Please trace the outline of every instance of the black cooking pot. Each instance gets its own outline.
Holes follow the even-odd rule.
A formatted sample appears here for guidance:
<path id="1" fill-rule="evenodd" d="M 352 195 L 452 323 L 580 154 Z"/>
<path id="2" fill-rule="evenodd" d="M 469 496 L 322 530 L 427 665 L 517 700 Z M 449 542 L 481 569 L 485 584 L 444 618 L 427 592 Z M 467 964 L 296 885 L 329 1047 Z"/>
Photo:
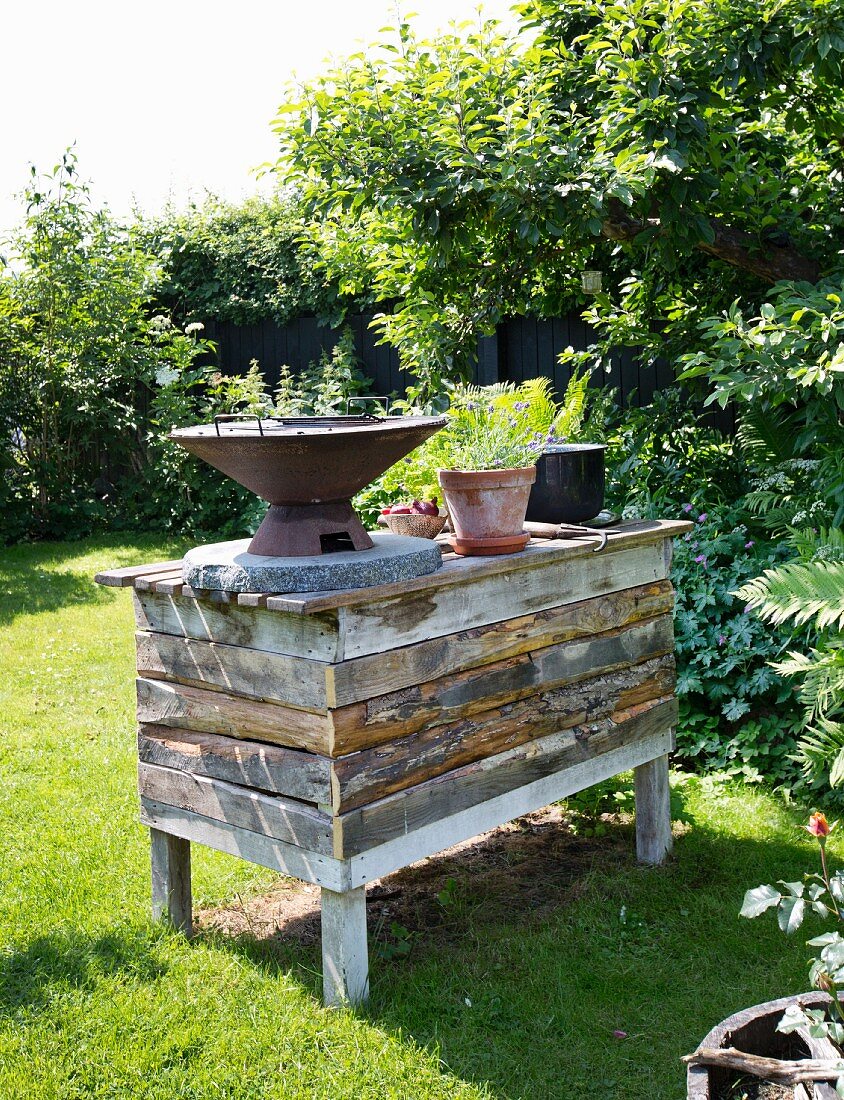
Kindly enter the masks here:
<path id="1" fill-rule="evenodd" d="M 537 476 L 531 491 L 527 512 L 527 520 L 552 523 L 579 523 L 597 516 L 603 508 L 605 483 L 605 445 L 588 443 L 554 446 L 537 459 Z"/>

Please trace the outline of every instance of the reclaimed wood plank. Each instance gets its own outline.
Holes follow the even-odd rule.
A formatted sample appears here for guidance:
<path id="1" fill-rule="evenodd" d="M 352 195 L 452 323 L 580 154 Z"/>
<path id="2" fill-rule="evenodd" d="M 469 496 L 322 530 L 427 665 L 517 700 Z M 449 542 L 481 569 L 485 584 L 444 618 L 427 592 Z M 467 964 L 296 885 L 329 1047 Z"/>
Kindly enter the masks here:
<path id="1" fill-rule="evenodd" d="M 665 580 L 666 572 L 661 541 L 611 553 L 591 554 L 586 558 L 547 560 L 545 568 L 516 568 L 512 571 L 466 578 L 461 588 L 441 587 L 408 593 L 380 602 L 373 596 L 371 602 L 343 608 L 341 615 L 344 631 L 344 659 L 382 652 L 453 633 L 455 622 L 467 630 L 630 588 Z"/>
<path id="2" fill-rule="evenodd" d="M 329 755 L 333 750 L 333 722 L 329 716 L 215 690 L 151 679 L 141 678 L 137 680 L 137 714 L 139 722 L 274 744 Z"/>
<path id="3" fill-rule="evenodd" d="M 326 674 L 330 666 L 324 662 L 153 632 L 137 631 L 136 636 L 137 670 L 146 677 L 176 680 L 200 686 L 210 684 L 225 690 L 262 699 L 278 701 L 304 709 L 319 710 L 328 706 Z"/>
<path id="4" fill-rule="evenodd" d="M 189 841 L 151 827 L 150 834 L 152 915 L 155 920 L 166 919 L 189 938 L 193 934 L 192 919 L 191 858 Z"/>
<path id="5" fill-rule="evenodd" d="M 366 895 L 364 886 L 340 894 L 323 887 L 321 893 L 321 939 L 323 974 L 323 998 L 325 1006 L 357 1005 L 366 1001 L 369 994 Z"/>
<path id="6" fill-rule="evenodd" d="M 617 720 L 607 719 L 566 729 L 450 771 L 445 774 L 337 817 L 335 855 L 348 858 L 403 834 L 412 832 L 445 815 L 495 797 L 625 745 L 650 738 L 674 726 L 677 716 L 677 699 L 672 698 L 639 706 L 617 716 Z"/>
<path id="7" fill-rule="evenodd" d="M 340 638 L 337 612 L 330 612 L 306 617 L 281 613 L 270 614 L 258 607 L 245 606 L 238 603 L 202 601 L 174 598 L 157 588 L 155 592 L 135 592 L 134 599 L 136 625 L 139 630 L 162 633 L 286 655 L 331 662 L 338 658 Z"/>
<path id="8" fill-rule="evenodd" d="M 634 776 L 636 834 L 637 854 L 639 861 L 648 864 L 661 864 L 672 849 L 672 839 L 668 756 L 666 755 L 637 767 Z"/>
<path id="9" fill-rule="evenodd" d="M 673 730 L 666 729 L 581 762 L 452 814 L 447 809 L 439 818 L 351 857 L 348 861 L 351 886 L 359 886 L 497 827 L 522 815 L 534 811 L 667 753 L 673 749 Z"/>
<path id="10" fill-rule="evenodd" d="M 296 750 L 211 734 L 142 724 L 138 732 L 139 761 L 218 779 L 264 792 L 274 793 L 316 804 L 331 802 L 331 763 L 329 758 Z"/>
<path id="11" fill-rule="evenodd" d="M 142 796 L 140 802 L 140 819 L 143 824 L 169 834 L 236 856 L 286 875 L 342 892 L 349 889 L 348 868 L 345 863 L 330 856 L 311 851 L 229 823 L 204 816 L 195 812 L 164 804 Z"/>
<path id="12" fill-rule="evenodd" d="M 370 668 L 371 679 L 341 682 L 342 692 L 337 687 L 342 666 L 331 668 L 329 675 L 329 705 L 338 708 L 341 722 L 343 717 L 341 705 L 363 703 L 363 712 L 355 725 L 345 731 L 342 752 L 374 743 L 379 728 L 405 734 L 427 725 L 451 721 L 504 702 L 517 700 L 540 690 L 576 681 L 586 676 L 637 663 L 672 651 L 674 647 L 673 621 L 671 615 L 663 615 L 657 618 L 633 623 L 622 628 L 545 647 L 383 694 L 377 667 Z"/>
<path id="13" fill-rule="evenodd" d="M 571 727 L 587 724 L 673 693 L 675 678 L 673 655 L 669 654 L 631 667 L 615 670 L 490 709 L 451 724 L 427 726 L 416 732 L 333 760 L 333 809 L 341 814 L 462 766 Z"/>
<path id="14" fill-rule="evenodd" d="M 179 570 L 181 569 L 182 564 L 181 560 L 146 564 L 112 569 L 100 572 L 95 575 L 95 583 L 112 587 L 132 587 L 136 579 L 148 574 Z"/>
<path id="15" fill-rule="evenodd" d="M 377 684 L 373 694 L 386 694 L 406 687 L 579 638 L 601 633 L 671 612 L 673 605 L 673 589 L 667 579 L 647 584 L 477 627 L 420 641 L 415 644 L 343 661 L 333 670 L 335 705 L 348 698 L 351 686 L 362 683 Z"/>
<path id="16" fill-rule="evenodd" d="M 267 608 L 309 614 L 334 608 L 385 600 L 408 593 L 450 587 L 492 575 L 530 569 L 539 564 L 549 565 L 561 561 L 570 561 L 593 554 L 594 539 L 534 540 L 520 553 L 495 557 L 462 557 L 446 563 L 435 573 L 410 580 L 362 589 L 327 592 L 289 593 L 270 597 L 267 601 Z M 690 521 L 658 520 L 642 520 L 622 522 L 608 537 L 607 549 L 600 556 L 608 556 L 621 550 L 657 543 L 690 531 L 694 525 Z"/>
<path id="17" fill-rule="evenodd" d="M 135 579 L 134 586 L 134 591 L 146 591 L 154 589 L 157 584 L 167 582 L 182 583 L 182 572 L 180 568 L 176 570 L 168 570 L 156 573 L 147 574 Z"/>
<path id="18" fill-rule="evenodd" d="M 223 781 L 142 762 L 138 764 L 138 786 L 142 797 L 186 810 L 322 854 L 333 854 L 333 835 L 331 818 L 310 806 L 279 796 L 271 796 Z"/>

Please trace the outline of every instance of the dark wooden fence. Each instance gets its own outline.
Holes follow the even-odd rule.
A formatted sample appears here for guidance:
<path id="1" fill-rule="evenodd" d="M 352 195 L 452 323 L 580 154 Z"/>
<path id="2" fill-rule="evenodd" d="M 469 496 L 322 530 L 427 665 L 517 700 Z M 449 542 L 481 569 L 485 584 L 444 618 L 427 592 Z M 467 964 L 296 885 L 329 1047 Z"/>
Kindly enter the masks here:
<path id="1" fill-rule="evenodd" d="M 520 382 L 543 374 L 551 379 L 558 394 L 563 392 L 572 372 L 558 362 L 558 356 L 567 346 L 582 351 L 593 342 L 592 330 L 576 313 L 567 317 L 550 319 L 515 317 L 500 324 L 495 335 L 479 339 L 475 381 L 485 385 L 500 381 Z M 330 352 L 342 331 L 320 326 L 313 317 L 298 317 L 282 327 L 271 321 L 245 326 L 209 321 L 204 334 L 218 343 L 217 361 L 223 373 L 244 373 L 254 359 L 272 388 L 279 380 L 279 369 L 284 363 L 296 373 L 319 359 L 322 350 Z M 356 351 L 366 375 L 373 380 L 372 392 L 381 395 L 404 392 L 411 376 L 401 369 L 396 349 L 376 343 L 377 335 L 369 326 L 371 315 L 349 315 L 346 322 L 353 332 Z M 618 401 L 647 407 L 657 391 L 674 384 L 672 368 L 666 362 L 650 368 L 640 365 L 633 350 L 625 349 L 612 358 L 611 371 L 594 379 L 616 389 Z M 732 414 L 720 414 L 720 410 L 710 418 L 725 430 L 732 430 Z"/>

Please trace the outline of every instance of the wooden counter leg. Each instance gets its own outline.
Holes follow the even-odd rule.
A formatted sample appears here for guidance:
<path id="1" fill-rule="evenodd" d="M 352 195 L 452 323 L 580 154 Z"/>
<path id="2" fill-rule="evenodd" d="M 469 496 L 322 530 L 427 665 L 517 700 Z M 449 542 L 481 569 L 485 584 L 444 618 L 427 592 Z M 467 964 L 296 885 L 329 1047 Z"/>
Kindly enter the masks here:
<path id="1" fill-rule="evenodd" d="M 323 993 L 325 1006 L 345 1004 L 355 1005 L 366 1001 L 369 991 L 366 904 L 366 892 L 364 886 L 342 893 L 338 893 L 324 887 L 321 891 L 322 958 L 323 964 Z"/>
<path id="2" fill-rule="evenodd" d="M 672 843 L 668 757 L 665 755 L 634 769 L 635 783 L 635 811 L 637 855 L 640 862 L 651 864 L 661 864 L 671 849 Z"/>
<path id="3" fill-rule="evenodd" d="M 166 918 L 189 938 L 192 934 L 192 907 L 190 842 L 174 835 L 150 827 L 152 890 L 152 910 L 154 919 Z"/>

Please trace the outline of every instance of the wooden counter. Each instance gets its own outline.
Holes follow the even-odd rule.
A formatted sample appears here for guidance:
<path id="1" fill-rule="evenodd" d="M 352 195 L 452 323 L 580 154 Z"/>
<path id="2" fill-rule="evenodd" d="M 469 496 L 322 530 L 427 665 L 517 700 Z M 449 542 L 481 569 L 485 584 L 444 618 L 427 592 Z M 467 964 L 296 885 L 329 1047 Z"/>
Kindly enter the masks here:
<path id="1" fill-rule="evenodd" d="M 362 1001 L 368 990 L 365 883 L 628 769 L 636 769 L 637 847 L 640 860 L 660 863 L 672 844 L 666 768 L 676 717 L 670 565 L 672 538 L 691 527 L 683 521 L 622 523 L 599 554 L 592 540 L 535 540 L 520 554 L 491 558 L 447 557 L 440 572 L 408 582 L 350 591 L 256 595 L 192 590 L 181 582 L 180 561 L 103 572 L 95 579 L 102 584 L 132 588 L 137 622 L 140 820 L 151 828 L 154 911 L 191 933 L 190 841 L 199 842 L 321 886 L 325 1002 Z"/>

